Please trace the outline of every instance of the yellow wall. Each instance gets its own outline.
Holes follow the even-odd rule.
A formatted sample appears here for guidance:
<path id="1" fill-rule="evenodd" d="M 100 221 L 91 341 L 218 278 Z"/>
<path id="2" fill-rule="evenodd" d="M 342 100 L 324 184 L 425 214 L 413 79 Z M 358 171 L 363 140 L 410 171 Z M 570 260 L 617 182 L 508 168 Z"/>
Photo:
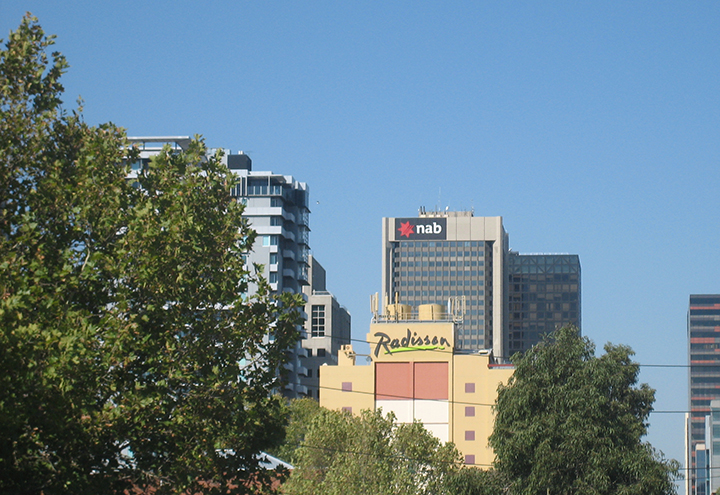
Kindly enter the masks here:
<path id="1" fill-rule="evenodd" d="M 365 409 L 374 410 L 375 406 L 374 395 L 375 388 L 374 375 L 374 366 L 356 366 L 354 353 L 351 346 L 343 346 L 338 358 L 338 366 L 321 365 L 319 378 L 320 384 L 320 405 L 326 408 L 340 410 L 349 406 L 355 415 Z M 343 391 L 343 382 L 352 383 L 352 392 Z"/>
<path id="2" fill-rule="evenodd" d="M 513 371 L 511 367 L 489 368 L 489 356 L 471 355 L 454 355 L 453 397 L 454 401 L 452 405 L 453 431 L 452 439 L 463 455 L 475 454 L 475 464 L 482 468 L 489 468 L 495 458 L 492 451 L 488 444 L 488 438 L 492 432 L 494 417 L 492 408 L 497 396 L 497 389 L 500 383 L 506 383 Z M 475 440 L 465 440 L 465 431 L 475 431 Z M 475 383 L 475 392 L 466 393 L 466 383 Z M 466 407 L 474 407 L 475 417 L 466 416 Z"/>
<path id="3" fill-rule="evenodd" d="M 452 349 L 454 330 L 454 323 L 445 321 L 432 322 L 388 322 L 371 324 L 368 341 L 378 342 L 378 333 L 386 334 L 390 339 L 403 339 L 409 329 L 412 336 L 444 336 L 451 344 L 450 348 L 427 350 L 405 350 L 398 352 L 389 352 L 382 346 L 375 357 L 375 345 L 371 345 L 371 356 L 374 362 L 369 366 L 356 366 L 351 346 L 346 346 L 339 357 L 338 366 L 321 366 L 320 371 L 320 403 L 323 407 L 340 410 L 350 406 L 354 415 L 365 409 L 375 410 L 375 362 L 448 362 L 449 384 L 449 440 L 455 443 L 462 455 L 475 455 L 474 465 L 486 469 L 493 463 L 494 455 L 488 444 L 488 437 L 492 433 L 493 421 L 492 406 L 496 400 L 498 384 L 507 382 L 513 371 L 510 367 L 490 366 L 490 356 L 477 354 L 454 354 Z M 342 392 L 343 382 L 352 383 L 352 392 Z M 466 416 L 466 407 L 474 407 L 474 416 Z M 466 440 L 466 431 L 474 431 L 474 440 Z M 466 392 L 467 383 L 474 383 L 474 392 Z"/>

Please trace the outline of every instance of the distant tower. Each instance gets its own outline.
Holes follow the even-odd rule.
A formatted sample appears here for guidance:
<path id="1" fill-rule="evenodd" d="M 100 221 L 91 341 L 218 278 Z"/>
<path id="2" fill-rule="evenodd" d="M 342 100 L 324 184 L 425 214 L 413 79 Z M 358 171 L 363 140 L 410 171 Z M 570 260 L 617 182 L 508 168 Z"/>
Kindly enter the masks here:
<path id="1" fill-rule="evenodd" d="M 689 407 L 690 413 L 689 424 L 686 429 L 687 441 L 686 467 L 690 478 L 690 495 L 708 495 L 705 480 L 704 466 L 715 458 L 713 446 L 716 436 L 713 431 L 706 431 L 706 421 L 711 412 L 711 404 L 720 398 L 720 334 L 720 295 L 705 295 L 690 295 L 687 325 L 688 338 L 689 390 Z M 714 492 L 720 485 L 712 475 L 708 478 L 713 481 L 710 488 Z M 713 424 L 720 425 L 720 410 L 716 421 L 711 418 Z M 707 438 L 712 440 L 708 446 Z M 711 466 L 717 471 L 719 467 Z"/>
<path id="2" fill-rule="evenodd" d="M 301 343 L 303 348 L 301 352 L 303 373 L 300 380 L 304 394 L 318 400 L 322 392 L 319 387 L 319 378 L 320 370 L 323 365 L 338 365 L 338 355 L 342 346 L 351 344 L 351 317 L 346 308 L 340 305 L 334 295 L 326 289 L 326 281 L 325 270 L 311 254 L 309 260 L 310 268 L 309 273 L 310 285 L 304 286 L 303 291 L 307 300 L 305 311 L 308 317 L 305 326 L 305 335 Z"/>

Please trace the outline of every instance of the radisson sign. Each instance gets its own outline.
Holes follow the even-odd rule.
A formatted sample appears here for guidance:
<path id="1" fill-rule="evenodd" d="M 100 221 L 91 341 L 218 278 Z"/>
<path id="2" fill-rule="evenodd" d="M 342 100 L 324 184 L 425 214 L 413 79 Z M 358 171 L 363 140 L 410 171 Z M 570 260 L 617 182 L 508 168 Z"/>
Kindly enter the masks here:
<path id="1" fill-rule="evenodd" d="M 405 337 L 392 339 L 390 336 L 383 332 L 377 332 L 373 335 L 379 339 L 374 350 L 375 358 L 379 355 L 381 349 L 385 349 L 385 354 L 391 354 L 399 352 L 433 350 L 443 350 L 447 348 L 451 348 L 450 342 L 444 337 L 432 336 L 428 335 L 422 336 L 416 332 L 412 332 L 408 327 Z"/>

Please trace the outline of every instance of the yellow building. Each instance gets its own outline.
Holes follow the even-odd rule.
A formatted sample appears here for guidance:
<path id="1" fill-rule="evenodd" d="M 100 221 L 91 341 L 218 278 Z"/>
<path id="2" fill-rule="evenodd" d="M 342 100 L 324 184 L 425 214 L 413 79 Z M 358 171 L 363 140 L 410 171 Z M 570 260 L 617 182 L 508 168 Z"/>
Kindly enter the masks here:
<path id="1" fill-rule="evenodd" d="M 341 349 L 337 366 L 321 366 L 320 371 L 320 403 L 323 407 L 358 413 L 362 410 L 382 408 L 385 413 L 393 411 L 399 423 L 419 421 L 440 440 L 454 442 L 463 455 L 466 464 L 487 468 L 493 463 L 494 455 L 488 444 L 493 424 L 492 406 L 496 399 L 498 384 L 507 382 L 513 370 L 511 366 L 494 364 L 491 351 L 460 351 L 455 348 L 456 322 L 447 318 L 441 305 L 422 305 L 414 316 L 408 305 L 392 305 L 385 317 L 376 317 L 371 324 L 367 339 L 371 346 L 371 366 L 355 365 L 355 354 L 349 344 Z"/>

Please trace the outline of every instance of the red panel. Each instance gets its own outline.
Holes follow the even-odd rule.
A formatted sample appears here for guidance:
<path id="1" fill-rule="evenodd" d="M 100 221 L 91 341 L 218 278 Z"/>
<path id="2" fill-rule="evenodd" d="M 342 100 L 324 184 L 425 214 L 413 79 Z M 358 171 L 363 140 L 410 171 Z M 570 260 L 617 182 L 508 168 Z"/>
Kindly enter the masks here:
<path id="1" fill-rule="evenodd" d="M 716 339 L 717 338 L 712 337 L 708 338 L 701 338 L 697 337 L 695 338 L 691 338 L 690 341 L 692 343 L 715 343 Z"/>
<path id="2" fill-rule="evenodd" d="M 412 371 L 412 363 L 406 362 L 401 363 L 376 363 L 375 375 L 376 379 L 376 400 L 405 400 L 412 399 L 413 386 Z"/>
<path id="3" fill-rule="evenodd" d="M 444 400 L 448 399 L 448 362 L 414 362 L 415 373 L 414 394 L 414 399 L 423 399 Z"/>

